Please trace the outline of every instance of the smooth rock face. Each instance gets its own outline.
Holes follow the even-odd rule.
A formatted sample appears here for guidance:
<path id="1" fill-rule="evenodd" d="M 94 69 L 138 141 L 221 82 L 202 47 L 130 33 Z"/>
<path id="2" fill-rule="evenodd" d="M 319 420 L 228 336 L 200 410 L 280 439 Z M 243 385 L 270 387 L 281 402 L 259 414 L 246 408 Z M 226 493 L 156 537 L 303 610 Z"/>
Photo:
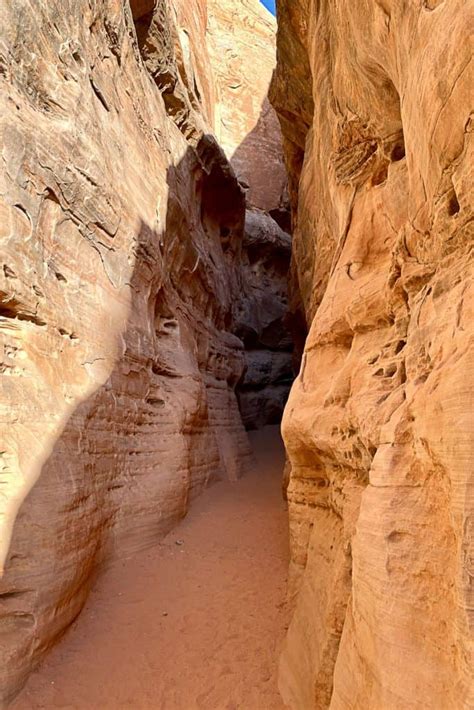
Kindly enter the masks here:
<path id="1" fill-rule="evenodd" d="M 276 61 L 275 50 L 276 21 L 259 0 L 208 0 L 208 45 L 210 60 L 214 72 L 216 88 L 216 103 L 214 117 L 215 132 L 240 181 L 247 187 L 247 201 L 249 205 L 267 211 L 277 209 L 285 202 L 287 177 L 283 160 L 281 131 L 276 114 L 266 97 Z"/>
<path id="2" fill-rule="evenodd" d="M 296 607 L 281 662 L 281 691 L 292 708 L 383 710 L 430 709 L 456 710 L 473 707 L 472 659 L 473 591 L 472 586 L 473 452 L 472 245 L 473 230 L 472 53 L 473 5 L 466 1 L 405 3 L 400 0 L 362 0 L 355 12 L 353 3 L 279 0 L 279 65 L 271 93 L 284 131 L 295 227 L 291 298 L 311 326 L 299 375 L 286 408 L 283 427 L 291 468 L 288 492 L 292 546 L 292 591 Z"/>
<path id="3" fill-rule="evenodd" d="M 206 0 L 154 3 L 146 0 L 89 2 L 85 0 L 37 1 L 34 12 L 27 0 L 14 0 L 2 9 L 0 56 L 2 158 L 0 217 L 1 243 L 0 296 L 1 373 L 0 566 L 5 568 L 0 584 L 0 705 L 16 693 L 33 667 L 79 613 L 98 569 L 112 557 L 124 557 L 157 540 L 185 514 L 190 502 L 210 481 L 222 476 L 239 477 L 249 463 L 250 451 L 233 390 L 245 371 L 242 343 L 234 334 L 233 310 L 242 292 L 242 244 L 245 210 L 243 191 L 209 129 L 215 109 L 215 83 L 204 39 L 207 23 Z M 270 365 L 280 373 L 281 362 Z"/>

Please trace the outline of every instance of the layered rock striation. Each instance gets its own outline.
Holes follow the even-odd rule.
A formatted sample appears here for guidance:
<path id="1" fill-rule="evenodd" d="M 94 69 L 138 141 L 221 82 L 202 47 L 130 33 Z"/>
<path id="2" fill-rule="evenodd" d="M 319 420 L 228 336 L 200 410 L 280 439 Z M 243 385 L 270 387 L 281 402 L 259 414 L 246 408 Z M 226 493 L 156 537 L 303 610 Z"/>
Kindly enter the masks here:
<path id="1" fill-rule="evenodd" d="M 278 67 L 271 93 L 283 129 L 294 221 L 291 304 L 310 326 L 300 371 L 284 414 L 283 431 L 290 463 L 291 590 L 295 607 L 281 663 L 281 691 L 292 708 L 466 709 L 474 704 L 472 641 L 473 608 L 472 583 L 473 456 L 472 379 L 473 266 L 472 5 L 467 1 L 406 3 L 396 0 L 363 0 L 355 10 L 352 3 L 279 0 Z"/>
<path id="2" fill-rule="evenodd" d="M 250 463 L 250 451 L 234 391 L 245 370 L 244 346 L 235 333 L 235 304 L 242 295 L 245 194 L 213 133 L 216 84 L 206 42 L 207 0 L 156 2 L 149 0 L 89 2 L 85 0 L 41 1 L 33 7 L 25 0 L 14 0 L 2 8 L 0 55 L 2 162 L 1 192 L 0 347 L 1 388 L 0 511 L 0 705 L 13 697 L 37 662 L 79 614 L 97 572 L 111 559 L 123 558 L 159 539 L 185 514 L 192 499 L 210 482 L 224 476 L 237 479 Z"/>

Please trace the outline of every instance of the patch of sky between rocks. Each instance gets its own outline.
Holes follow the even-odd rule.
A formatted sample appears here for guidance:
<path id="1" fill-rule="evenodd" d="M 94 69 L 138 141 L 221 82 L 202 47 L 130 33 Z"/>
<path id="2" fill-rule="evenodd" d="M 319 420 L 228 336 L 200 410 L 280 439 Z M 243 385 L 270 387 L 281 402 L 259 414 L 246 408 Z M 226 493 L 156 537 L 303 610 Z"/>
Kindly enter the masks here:
<path id="1" fill-rule="evenodd" d="M 262 4 L 274 15 L 276 14 L 275 1 L 276 0 L 261 0 Z"/>

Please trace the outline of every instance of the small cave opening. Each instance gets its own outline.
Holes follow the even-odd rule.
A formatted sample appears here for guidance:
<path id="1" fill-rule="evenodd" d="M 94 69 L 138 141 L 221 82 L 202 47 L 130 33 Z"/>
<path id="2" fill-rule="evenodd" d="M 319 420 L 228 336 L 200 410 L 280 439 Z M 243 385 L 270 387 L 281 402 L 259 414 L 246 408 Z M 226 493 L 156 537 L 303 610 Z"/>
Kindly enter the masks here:
<path id="1" fill-rule="evenodd" d="M 139 48 L 142 54 L 149 34 L 155 10 L 156 0 L 130 0 L 130 6 L 137 36 Z"/>
<path id="2" fill-rule="evenodd" d="M 406 157 L 406 153 L 404 141 L 402 137 L 392 148 L 390 156 L 392 162 L 398 162 L 402 160 Z"/>
<path id="3" fill-rule="evenodd" d="M 448 215 L 452 217 L 459 213 L 460 209 L 460 205 L 456 194 L 454 188 L 449 196 L 448 203 Z"/>

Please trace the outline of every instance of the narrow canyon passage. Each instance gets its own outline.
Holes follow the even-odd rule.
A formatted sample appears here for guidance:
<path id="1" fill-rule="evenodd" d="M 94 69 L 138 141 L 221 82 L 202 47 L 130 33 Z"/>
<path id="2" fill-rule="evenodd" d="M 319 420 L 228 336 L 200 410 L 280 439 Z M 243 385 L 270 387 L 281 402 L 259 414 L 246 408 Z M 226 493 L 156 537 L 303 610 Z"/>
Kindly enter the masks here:
<path id="1" fill-rule="evenodd" d="M 116 564 L 99 579 L 83 613 L 61 643 L 51 653 L 12 706 L 16 710 L 51 708 L 90 710 L 115 710 L 119 708 L 174 710 L 213 709 L 272 710 L 283 707 L 277 688 L 276 674 L 280 645 L 286 626 L 285 603 L 286 576 L 288 561 L 286 507 L 281 495 L 281 479 L 284 457 L 278 427 L 272 426 L 250 434 L 256 461 L 252 471 L 237 483 L 219 482 L 209 489 L 196 501 L 186 519 L 157 546 Z"/>
<path id="2" fill-rule="evenodd" d="M 346 0 L 7 0 L 0 18 L 0 710 L 404 710 L 474 710 L 474 487 L 473 482 L 474 165 L 473 52 L 474 2 L 467 0 L 368 0 L 355 4 Z M 284 459 L 286 502 L 281 496 Z"/>

